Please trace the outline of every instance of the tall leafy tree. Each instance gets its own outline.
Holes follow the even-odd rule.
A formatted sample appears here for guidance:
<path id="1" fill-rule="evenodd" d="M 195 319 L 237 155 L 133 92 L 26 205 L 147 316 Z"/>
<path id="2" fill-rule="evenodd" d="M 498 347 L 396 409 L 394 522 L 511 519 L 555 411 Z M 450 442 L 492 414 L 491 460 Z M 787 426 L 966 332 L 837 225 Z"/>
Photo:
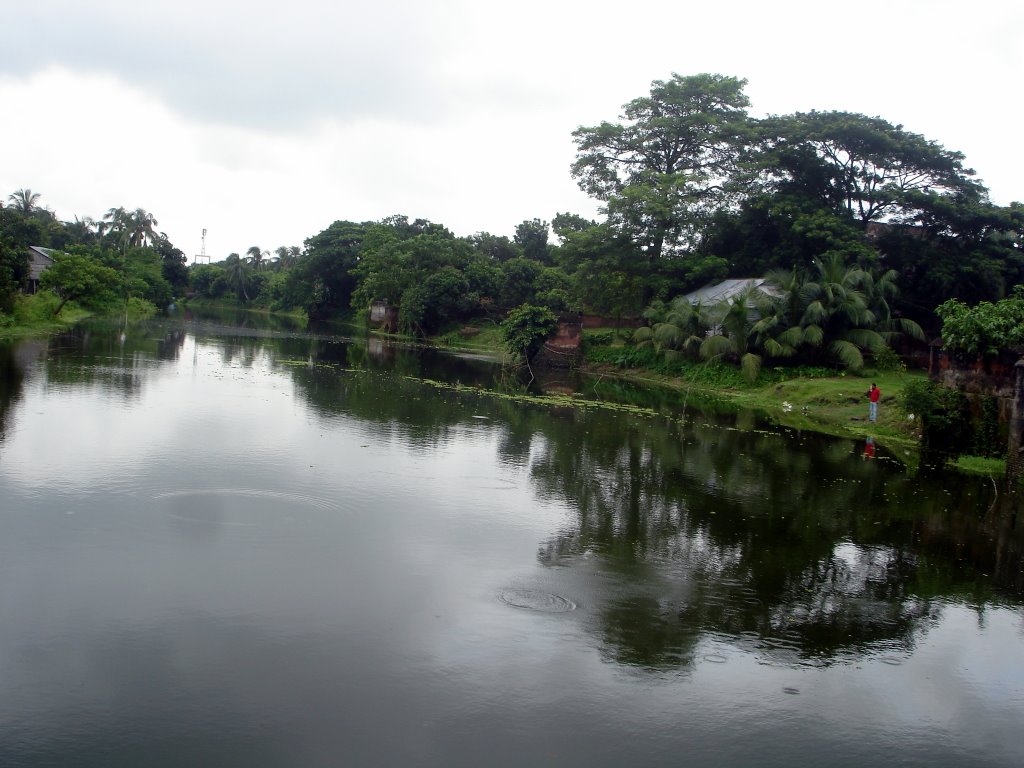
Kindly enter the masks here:
<path id="1" fill-rule="evenodd" d="M 922 197 L 961 196 L 983 199 L 986 195 L 985 188 L 973 179 L 974 171 L 963 166 L 963 153 L 947 150 L 937 143 L 878 117 L 840 111 L 812 112 L 769 118 L 759 126 L 763 144 L 762 167 L 784 186 L 794 187 L 835 210 L 844 209 L 862 222 L 879 221 L 895 217 L 910 220 L 918 213 Z"/>
<path id="2" fill-rule="evenodd" d="M 545 263 L 549 263 L 548 223 L 536 218 L 532 220 L 525 220 L 516 227 L 514 241 L 522 250 L 522 255 L 526 258 Z"/>
<path id="3" fill-rule="evenodd" d="M 488 232 L 478 232 L 469 238 L 473 248 L 495 262 L 505 262 L 521 255 L 521 249 L 507 237 L 495 235 Z"/>
<path id="4" fill-rule="evenodd" d="M 717 74 L 673 75 L 669 81 L 653 81 L 649 96 L 636 99 L 623 106 L 622 122 L 579 128 L 572 134 L 579 150 L 571 171 L 584 191 L 604 202 L 609 221 L 631 235 L 653 262 L 665 253 L 692 243 L 708 213 L 726 202 L 729 182 L 735 177 L 748 126 L 746 112 L 749 102 L 742 89 L 747 81 Z"/>
<path id="5" fill-rule="evenodd" d="M 360 253 L 369 228 L 373 226 L 370 222 L 360 223 L 338 220 L 323 231 L 305 241 L 306 254 L 287 275 L 284 295 L 286 303 L 292 306 L 303 306 L 312 318 L 329 318 L 348 310 L 357 284 L 357 277 L 354 271 L 360 262 Z"/>

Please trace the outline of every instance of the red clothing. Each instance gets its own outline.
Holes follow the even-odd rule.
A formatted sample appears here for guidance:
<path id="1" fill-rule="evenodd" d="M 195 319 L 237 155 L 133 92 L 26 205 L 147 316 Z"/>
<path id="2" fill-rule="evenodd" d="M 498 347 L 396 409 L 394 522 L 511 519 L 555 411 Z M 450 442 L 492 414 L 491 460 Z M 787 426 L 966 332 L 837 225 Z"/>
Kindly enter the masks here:
<path id="1" fill-rule="evenodd" d="M 869 396 L 870 402 L 875 403 L 879 402 L 880 394 L 880 390 L 877 386 L 872 388 L 869 392 Z"/>

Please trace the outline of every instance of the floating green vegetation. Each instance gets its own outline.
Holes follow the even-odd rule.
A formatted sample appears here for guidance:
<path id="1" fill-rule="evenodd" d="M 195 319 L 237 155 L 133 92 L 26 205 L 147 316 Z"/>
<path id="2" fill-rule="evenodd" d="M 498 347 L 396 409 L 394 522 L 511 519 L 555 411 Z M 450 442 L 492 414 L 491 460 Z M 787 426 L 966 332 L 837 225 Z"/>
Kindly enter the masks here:
<path id="1" fill-rule="evenodd" d="M 466 394 L 472 394 L 501 400 L 552 407 L 565 407 L 623 412 L 646 417 L 663 417 L 664 414 L 652 408 L 642 406 L 604 401 L 584 399 L 571 395 L 537 395 L 525 393 L 517 393 L 473 387 L 457 383 L 449 383 L 412 376 L 403 376 L 404 380 L 425 384 L 440 389 Z"/>

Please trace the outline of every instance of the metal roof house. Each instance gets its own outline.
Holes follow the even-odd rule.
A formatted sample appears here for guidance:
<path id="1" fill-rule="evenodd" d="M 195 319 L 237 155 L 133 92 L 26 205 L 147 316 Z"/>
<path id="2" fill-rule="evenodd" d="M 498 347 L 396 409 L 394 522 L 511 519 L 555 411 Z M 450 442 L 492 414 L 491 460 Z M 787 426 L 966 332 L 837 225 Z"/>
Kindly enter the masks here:
<path id="1" fill-rule="evenodd" d="M 777 296 L 778 292 L 773 287 L 766 285 L 765 278 L 745 278 L 743 279 L 730 279 L 702 287 L 685 295 L 685 297 L 691 304 L 705 306 L 709 306 L 729 300 L 743 293 L 752 287 L 769 296 Z"/>
<path id="2" fill-rule="evenodd" d="M 689 293 L 684 296 L 692 305 L 699 305 L 703 308 L 714 308 L 708 313 L 711 324 L 708 335 L 722 332 L 720 323 L 726 313 L 725 303 L 738 296 L 752 289 L 768 297 L 779 297 L 780 293 L 763 278 L 746 278 L 744 279 L 730 279 L 705 286 Z M 761 319 L 761 314 L 754 302 L 748 297 L 746 304 L 748 322 L 753 323 Z"/>
<path id="3" fill-rule="evenodd" d="M 26 292 L 30 294 L 36 293 L 38 289 L 40 276 L 48 268 L 53 265 L 54 261 L 51 255 L 54 251 L 51 249 L 38 246 L 29 246 L 29 270 L 26 288 Z"/>

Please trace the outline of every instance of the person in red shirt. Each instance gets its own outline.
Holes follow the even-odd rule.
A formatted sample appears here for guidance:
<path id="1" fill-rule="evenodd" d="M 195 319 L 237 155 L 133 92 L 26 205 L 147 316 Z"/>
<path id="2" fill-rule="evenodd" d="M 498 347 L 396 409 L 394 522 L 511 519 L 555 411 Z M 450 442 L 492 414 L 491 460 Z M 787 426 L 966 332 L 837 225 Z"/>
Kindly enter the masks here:
<path id="1" fill-rule="evenodd" d="M 877 420 L 878 408 L 878 404 L 880 397 L 880 389 L 878 388 L 876 383 L 872 383 L 871 387 L 868 393 L 869 401 L 869 421 L 874 422 Z"/>

